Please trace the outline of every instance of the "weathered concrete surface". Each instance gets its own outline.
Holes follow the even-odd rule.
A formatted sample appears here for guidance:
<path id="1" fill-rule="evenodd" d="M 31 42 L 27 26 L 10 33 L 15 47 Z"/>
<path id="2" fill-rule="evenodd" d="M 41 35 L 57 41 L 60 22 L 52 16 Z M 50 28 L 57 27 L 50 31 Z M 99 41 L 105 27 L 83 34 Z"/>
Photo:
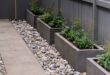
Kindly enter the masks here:
<path id="1" fill-rule="evenodd" d="M 54 44 L 54 40 L 55 36 L 54 34 L 57 32 L 60 32 L 61 30 L 61 28 L 53 28 L 48 25 L 39 18 L 37 20 L 37 30 L 43 38 L 47 40 L 47 41 L 50 45 Z"/>
<path id="2" fill-rule="evenodd" d="M 97 49 L 80 49 L 78 48 L 73 44 L 61 35 L 59 34 L 61 33 L 56 33 L 55 36 L 55 45 L 56 49 L 60 52 L 61 56 L 68 61 L 71 66 L 76 70 L 81 72 L 85 72 L 86 70 L 86 58 L 90 57 L 94 57 L 98 54 L 100 54 L 104 52 L 103 48 L 99 47 L 101 46 L 96 45 Z"/>
<path id="3" fill-rule="evenodd" d="M 26 11 L 26 19 L 28 23 L 32 26 L 36 28 L 36 24 L 37 24 L 36 20 L 38 16 L 39 15 L 36 15 L 33 13 L 28 9 Z"/>
<path id="4" fill-rule="evenodd" d="M 88 58 L 87 61 L 86 69 L 87 75 L 110 75 L 110 73 L 98 64 L 97 63 L 95 60 L 97 60 L 97 58 Z"/>
<path id="5" fill-rule="evenodd" d="M 34 57 L 32 53 L 28 48 L 25 43 L 21 38 L 20 36 L 16 31 L 13 26 L 9 21 L 5 20 L 0 20 L 0 52 L 2 57 L 4 61 L 5 66 L 7 73 L 7 75 L 46 75 L 44 71 L 40 65 L 39 64 Z"/>

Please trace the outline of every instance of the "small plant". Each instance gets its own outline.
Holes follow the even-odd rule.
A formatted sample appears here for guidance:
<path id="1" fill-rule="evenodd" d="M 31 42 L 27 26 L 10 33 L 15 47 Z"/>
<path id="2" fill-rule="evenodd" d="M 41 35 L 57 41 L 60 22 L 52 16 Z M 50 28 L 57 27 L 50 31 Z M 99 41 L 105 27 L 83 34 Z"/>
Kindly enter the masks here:
<path id="1" fill-rule="evenodd" d="M 74 42 L 72 43 L 75 43 L 79 48 L 84 49 L 90 49 L 94 48 L 94 45 L 92 41 L 86 36 L 82 36 L 81 38 L 76 38 Z"/>
<path id="2" fill-rule="evenodd" d="M 64 21 L 62 17 L 58 16 L 55 16 L 51 22 L 49 24 L 50 26 L 56 28 L 60 28 L 64 25 Z"/>
<path id="3" fill-rule="evenodd" d="M 50 12 L 45 12 L 44 14 L 40 16 L 40 19 L 47 23 L 48 25 L 54 28 L 60 28 L 64 25 L 64 21 L 62 17 L 60 16 L 55 16 Z"/>
<path id="4" fill-rule="evenodd" d="M 99 64 L 107 70 L 110 71 L 110 43 L 108 44 L 107 44 L 105 48 L 106 52 L 103 54 L 97 56 L 98 59 L 97 62 Z"/>
<path id="5" fill-rule="evenodd" d="M 82 49 L 90 49 L 95 48 L 94 43 L 93 44 L 92 40 L 89 39 L 87 35 L 88 34 L 83 31 L 79 20 L 77 20 L 74 22 L 74 26 L 70 28 L 65 28 L 62 32 L 61 34 L 74 44 L 79 48 Z"/>
<path id="6" fill-rule="evenodd" d="M 30 7 L 30 9 L 34 14 L 39 15 L 43 14 L 43 9 L 39 7 L 39 6 L 36 0 L 31 0 Z"/>
<path id="7" fill-rule="evenodd" d="M 44 14 L 40 16 L 40 19 L 47 23 L 48 24 L 52 21 L 54 17 L 52 13 L 48 12 L 45 12 Z"/>
<path id="8" fill-rule="evenodd" d="M 74 24 L 73 22 L 74 25 L 73 26 L 74 30 L 81 30 L 82 28 L 81 24 L 79 19 L 74 19 Z"/>

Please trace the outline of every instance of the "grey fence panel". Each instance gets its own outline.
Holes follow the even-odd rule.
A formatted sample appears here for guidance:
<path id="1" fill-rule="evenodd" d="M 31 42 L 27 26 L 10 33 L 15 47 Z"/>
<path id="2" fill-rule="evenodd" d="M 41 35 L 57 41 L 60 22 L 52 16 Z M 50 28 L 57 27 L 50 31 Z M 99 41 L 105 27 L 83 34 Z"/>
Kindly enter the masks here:
<path id="1" fill-rule="evenodd" d="M 98 38 L 101 43 L 103 44 L 109 42 L 110 42 L 110 10 L 102 8 L 100 8 L 98 12 L 99 20 L 98 18 L 99 31 L 99 35 L 98 33 L 99 37 L 100 38 Z"/>
<path id="2" fill-rule="evenodd" d="M 71 23 L 73 18 L 77 18 L 80 19 L 82 25 L 85 31 L 87 31 L 90 35 L 92 38 L 93 34 L 94 32 L 95 33 L 94 38 L 98 38 L 98 40 L 97 40 L 100 44 L 104 44 L 109 41 L 110 41 L 110 28 L 109 30 L 110 26 L 110 4 L 109 2 L 105 2 L 110 0 L 97 0 L 98 12 L 98 20 L 97 18 L 98 22 L 97 20 L 98 25 L 95 27 L 99 26 L 98 27 L 98 28 L 99 29 L 95 28 L 96 29 L 95 32 L 93 31 L 94 29 L 93 30 L 94 26 L 94 20 L 93 9 L 93 5 L 92 7 L 93 0 L 83 0 L 83 2 L 76 2 L 79 0 L 61 0 L 61 10 L 62 14 L 67 22 L 68 26 L 71 26 Z M 52 6 L 55 2 L 55 7 L 54 5 L 52 9 L 56 14 L 58 11 L 58 0 L 40 0 L 43 2 L 41 2 L 43 6 L 47 8 L 52 7 Z"/>
<path id="3" fill-rule="evenodd" d="M 26 15 L 26 10 L 29 6 L 29 0 L 17 0 L 17 19 L 25 19 Z"/>
<path id="4" fill-rule="evenodd" d="M 57 15 L 58 11 L 58 0 L 40 0 L 40 2 L 44 8 L 54 11 L 52 12 Z"/>
<path id="5" fill-rule="evenodd" d="M 0 0 L 0 17 L 1 19 L 10 18 L 10 16 L 12 12 L 11 11 L 13 8 L 13 6 L 14 8 L 13 3 L 15 1 L 11 0 L 11 2 L 8 0 L 9 1 L 5 0 Z"/>
<path id="6" fill-rule="evenodd" d="M 8 19 L 9 18 L 14 19 L 15 17 L 15 0 L 4 0 L 0 0 L 0 19 Z M 17 14 L 16 12 L 17 16 L 16 14 L 18 20 L 19 19 L 25 19 L 26 14 L 25 16 L 26 8 L 28 8 L 28 6 L 29 0 L 16 0 L 17 1 L 16 5 L 17 4 L 16 8 L 17 7 L 16 9 L 17 11 L 16 10 Z"/>

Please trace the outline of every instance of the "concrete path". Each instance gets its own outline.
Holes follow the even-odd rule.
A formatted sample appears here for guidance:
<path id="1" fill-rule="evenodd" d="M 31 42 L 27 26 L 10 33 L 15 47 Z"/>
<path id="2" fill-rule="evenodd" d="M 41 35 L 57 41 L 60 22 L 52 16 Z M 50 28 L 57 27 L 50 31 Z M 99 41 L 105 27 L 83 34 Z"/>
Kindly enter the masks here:
<path id="1" fill-rule="evenodd" d="M 7 20 L 0 20 L 0 52 L 4 62 L 7 73 L 7 75 L 46 75 L 44 71 L 41 66 L 40 66 L 38 62 L 34 57 L 32 53 L 28 48 L 25 43 L 21 38 L 20 36 L 16 31 L 11 23 Z"/>

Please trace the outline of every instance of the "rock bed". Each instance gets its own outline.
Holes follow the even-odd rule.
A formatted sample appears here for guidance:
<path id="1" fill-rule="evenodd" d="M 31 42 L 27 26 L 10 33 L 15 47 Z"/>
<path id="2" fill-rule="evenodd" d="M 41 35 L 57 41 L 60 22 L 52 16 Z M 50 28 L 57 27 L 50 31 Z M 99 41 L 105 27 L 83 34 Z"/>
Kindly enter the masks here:
<path id="1" fill-rule="evenodd" d="M 32 51 L 34 55 L 42 66 L 44 70 L 45 70 L 48 75 L 80 75 L 80 72 L 76 71 L 69 65 L 67 61 L 62 58 L 59 53 L 55 48 L 54 46 L 50 46 L 46 41 L 46 40 L 43 39 L 37 31 L 37 30 L 32 27 L 32 26 L 27 23 L 25 22 L 27 21 L 12 21 L 13 26 L 14 25 L 16 29 L 20 34 L 28 46 Z"/>
<path id="2" fill-rule="evenodd" d="M 0 75 L 6 75 L 6 70 L 4 64 L 4 63 L 1 56 L 0 57 Z"/>

